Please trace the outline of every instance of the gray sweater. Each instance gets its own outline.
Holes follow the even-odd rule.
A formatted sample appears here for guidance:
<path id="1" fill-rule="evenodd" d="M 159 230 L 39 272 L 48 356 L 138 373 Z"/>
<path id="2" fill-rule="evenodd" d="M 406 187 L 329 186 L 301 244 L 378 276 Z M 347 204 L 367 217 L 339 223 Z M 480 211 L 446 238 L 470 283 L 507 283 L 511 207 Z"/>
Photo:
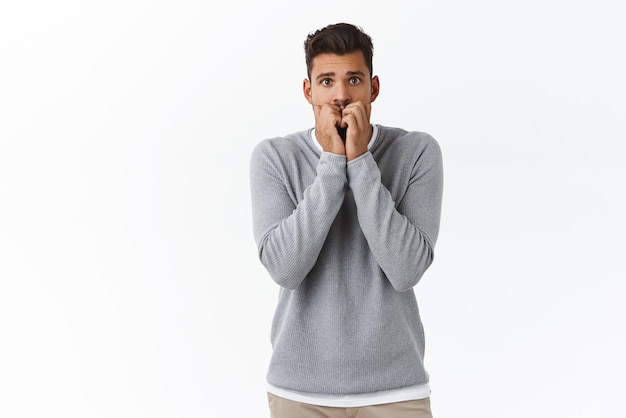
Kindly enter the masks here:
<path id="1" fill-rule="evenodd" d="M 279 138 L 267 139 L 259 143 L 252 152 L 250 172 L 254 234 L 260 259 L 272 278 L 281 287 L 271 331 L 272 353 L 267 379 L 270 384 L 285 389 L 316 394 L 357 394 L 396 389 L 428 382 L 428 375 L 423 365 L 424 333 L 413 288 L 433 261 L 433 250 L 438 235 L 442 195 L 443 174 L 440 148 L 435 140 L 425 133 L 411 132 L 378 125 L 378 137 L 368 152 L 347 164 L 345 156 L 322 152 L 312 143 L 309 130 Z"/>

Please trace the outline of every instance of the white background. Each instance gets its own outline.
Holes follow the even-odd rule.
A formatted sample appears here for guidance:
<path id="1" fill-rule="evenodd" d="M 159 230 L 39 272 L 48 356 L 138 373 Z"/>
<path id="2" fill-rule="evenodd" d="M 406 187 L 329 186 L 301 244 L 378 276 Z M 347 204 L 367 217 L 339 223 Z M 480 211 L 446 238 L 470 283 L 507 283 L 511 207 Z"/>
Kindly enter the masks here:
<path id="1" fill-rule="evenodd" d="M 438 140 L 444 153 L 445 177 L 444 209 L 435 263 L 416 288 L 427 335 L 426 365 L 431 375 L 433 409 L 436 417 L 624 417 L 626 385 L 625 287 L 626 181 L 626 4 L 622 1 L 435 1 L 273 2 L 144 1 L 94 2 L 4 2 L 0 9 L 0 417 L 268 417 L 264 381 L 269 353 L 269 328 L 278 289 L 257 260 L 251 227 L 248 172 L 250 151 L 262 139 L 312 127 L 313 115 L 300 90 L 305 73 L 302 44 L 308 32 L 342 20 L 361 25 L 374 39 L 374 71 L 381 78 L 381 93 L 374 105 L 372 121 L 430 133 Z"/>

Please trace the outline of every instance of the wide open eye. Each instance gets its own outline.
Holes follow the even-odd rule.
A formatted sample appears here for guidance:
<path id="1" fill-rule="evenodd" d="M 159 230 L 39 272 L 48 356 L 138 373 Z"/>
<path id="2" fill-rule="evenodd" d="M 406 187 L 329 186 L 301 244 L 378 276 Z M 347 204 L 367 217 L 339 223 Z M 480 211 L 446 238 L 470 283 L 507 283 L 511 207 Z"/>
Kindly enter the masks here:
<path id="1" fill-rule="evenodd" d="M 326 78 L 321 80 L 321 84 L 324 86 L 330 86 L 332 84 L 332 80 L 328 78 Z"/>
<path id="2" fill-rule="evenodd" d="M 358 77 L 351 77 L 349 81 L 350 83 L 350 84 L 354 85 L 358 85 L 361 81 Z"/>

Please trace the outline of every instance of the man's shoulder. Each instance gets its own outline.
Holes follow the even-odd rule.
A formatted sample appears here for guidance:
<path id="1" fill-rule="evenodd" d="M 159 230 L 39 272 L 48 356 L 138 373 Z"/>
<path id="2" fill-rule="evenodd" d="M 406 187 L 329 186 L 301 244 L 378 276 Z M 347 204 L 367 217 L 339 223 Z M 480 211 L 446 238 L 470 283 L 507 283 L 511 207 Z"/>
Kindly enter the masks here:
<path id="1" fill-rule="evenodd" d="M 310 129 L 306 130 L 300 131 L 281 136 L 266 138 L 257 143 L 253 152 L 254 154 L 261 153 L 275 153 L 279 154 L 297 152 L 301 150 L 308 145 L 307 142 L 310 137 Z"/>
<path id="2" fill-rule="evenodd" d="M 412 131 L 397 127 L 393 127 L 378 125 L 380 140 L 381 138 L 381 143 L 387 143 L 387 145 L 396 148 L 400 148 L 404 149 L 408 147 L 414 149 L 422 150 L 427 148 L 439 151 L 439 143 L 428 133 L 414 130 Z"/>

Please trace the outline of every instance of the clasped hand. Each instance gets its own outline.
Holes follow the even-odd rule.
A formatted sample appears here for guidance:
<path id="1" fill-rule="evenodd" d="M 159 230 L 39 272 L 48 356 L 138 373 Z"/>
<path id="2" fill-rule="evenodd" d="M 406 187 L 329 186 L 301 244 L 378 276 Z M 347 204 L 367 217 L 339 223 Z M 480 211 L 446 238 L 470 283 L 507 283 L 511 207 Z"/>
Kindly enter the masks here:
<path id="1" fill-rule="evenodd" d="M 367 152 L 367 146 L 371 138 L 372 132 L 372 128 L 369 121 L 371 109 L 371 105 L 358 101 L 342 106 L 331 104 L 315 105 L 314 110 L 316 122 L 315 129 L 317 139 L 324 151 L 342 155 L 346 155 L 348 162 Z M 339 134 L 337 128 L 347 128 L 345 143 Z"/>

